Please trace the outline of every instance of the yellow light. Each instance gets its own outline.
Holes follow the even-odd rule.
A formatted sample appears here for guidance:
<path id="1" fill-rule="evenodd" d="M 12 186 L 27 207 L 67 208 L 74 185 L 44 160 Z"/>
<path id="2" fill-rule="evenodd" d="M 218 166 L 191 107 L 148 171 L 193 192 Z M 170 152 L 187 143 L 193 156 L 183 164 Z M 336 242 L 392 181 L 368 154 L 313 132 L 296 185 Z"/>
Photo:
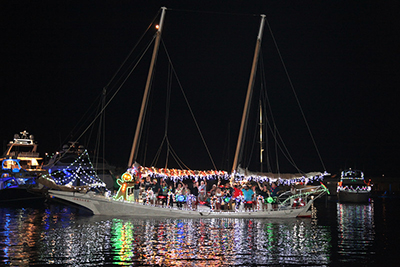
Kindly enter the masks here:
<path id="1" fill-rule="evenodd" d="M 157 25 L 154 27 L 158 30 L 159 29 L 159 25 Z"/>

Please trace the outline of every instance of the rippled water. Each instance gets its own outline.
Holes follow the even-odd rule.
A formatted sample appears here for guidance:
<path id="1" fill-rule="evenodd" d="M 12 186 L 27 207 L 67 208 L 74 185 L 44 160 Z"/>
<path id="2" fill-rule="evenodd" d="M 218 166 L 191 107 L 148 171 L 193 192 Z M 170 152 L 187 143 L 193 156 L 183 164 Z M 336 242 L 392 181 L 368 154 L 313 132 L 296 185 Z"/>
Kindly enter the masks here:
<path id="1" fill-rule="evenodd" d="M 396 225 L 394 218 L 389 214 L 400 202 L 381 200 L 366 204 L 340 204 L 335 201 L 320 200 L 313 209 L 313 219 L 286 219 L 278 220 L 242 219 L 151 219 L 145 218 L 89 216 L 86 212 L 58 204 L 52 204 L 40 207 L 20 208 L 0 207 L 0 265 L 23 266 L 41 265 L 80 266 L 123 265 L 131 266 L 148 265 L 177 266 L 232 266 L 277 265 L 320 266 L 353 265 L 374 266 L 392 259 L 399 231 L 391 228 Z"/>

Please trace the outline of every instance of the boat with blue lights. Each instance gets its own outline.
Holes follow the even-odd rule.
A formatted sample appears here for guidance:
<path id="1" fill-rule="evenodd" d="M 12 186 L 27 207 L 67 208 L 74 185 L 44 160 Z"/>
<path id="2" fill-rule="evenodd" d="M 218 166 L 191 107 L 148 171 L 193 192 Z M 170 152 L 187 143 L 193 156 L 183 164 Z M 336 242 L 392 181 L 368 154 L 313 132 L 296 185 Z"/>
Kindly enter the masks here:
<path id="1" fill-rule="evenodd" d="M 7 144 L 7 147 L 0 159 L 1 166 L 0 189 L 0 202 L 3 203 L 27 201 L 31 201 L 33 199 L 44 199 L 45 195 L 40 184 L 37 183 L 37 178 L 46 173 L 41 164 L 42 159 L 37 151 L 38 143 L 34 140 L 34 136 L 29 134 L 26 130 L 14 135 L 14 139 Z"/>
<path id="2" fill-rule="evenodd" d="M 361 203 L 368 202 L 371 194 L 371 185 L 366 182 L 364 178 L 364 173 L 359 170 L 355 170 L 349 169 L 341 172 L 341 177 L 338 183 L 337 188 L 337 195 L 339 202 L 344 202 Z"/>
<path id="3" fill-rule="evenodd" d="M 101 158 L 93 158 L 89 156 L 89 153 L 85 147 L 77 142 L 70 141 L 63 146 L 61 150 L 54 153 L 50 158 L 47 164 L 43 168 L 47 170 L 49 174 L 58 185 L 79 186 L 88 184 L 95 179 L 101 180 L 105 185 L 107 189 L 112 191 L 116 179 L 114 173 L 115 167 L 111 165 L 105 160 Z"/>

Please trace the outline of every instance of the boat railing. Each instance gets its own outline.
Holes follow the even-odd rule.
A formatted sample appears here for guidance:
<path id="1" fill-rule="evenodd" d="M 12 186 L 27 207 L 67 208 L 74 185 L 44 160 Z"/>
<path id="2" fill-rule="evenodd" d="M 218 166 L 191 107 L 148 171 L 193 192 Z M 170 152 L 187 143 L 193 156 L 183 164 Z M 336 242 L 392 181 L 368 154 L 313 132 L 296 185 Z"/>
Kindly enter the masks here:
<path id="1" fill-rule="evenodd" d="M 321 185 L 319 186 L 310 186 L 303 188 L 296 189 L 296 193 L 293 194 L 292 192 L 288 191 L 278 196 L 278 201 L 281 206 L 285 206 L 292 205 L 300 201 L 302 203 L 307 204 L 309 195 L 310 196 L 314 196 L 314 200 L 329 192 L 329 191 L 325 186 Z"/>
<path id="2" fill-rule="evenodd" d="M 39 153 L 37 152 L 19 152 L 14 151 L 10 152 L 8 156 L 11 157 L 33 157 L 37 158 L 39 157 Z"/>
<path id="3" fill-rule="evenodd" d="M 212 203 L 208 204 L 197 204 L 193 201 L 187 202 L 182 203 L 182 207 L 179 207 L 176 205 L 177 201 L 174 201 L 172 206 L 169 204 L 163 204 L 155 200 L 151 201 L 150 199 L 140 199 L 137 203 L 133 200 L 129 199 L 125 200 L 120 198 L 119 201 L 133 203 L 139 205 L 149 206 L 170 209 L 178 210 L 199 211 L 222 212 L 224 213 L 229 212 L 235 213 L 236 212 L 255 212 L 271 210 L 273 209 L 278 210 L 284 210 L 290 208 L 300 208 L 304 206 L 308 203 L 307 198 L 313 194 L 315 200 L 316 199 L 327 192 L 326 187 L 320 186 L 311 186 L 313 187 L 308 187 L 303 190 L 299 189 L 297 194 L 293 194 L 289 191 L 285 192 L 278 197 L 275 203 L 279 205 L 275 208 L 271 207 L 271 202 L 264 206 L 263 204 L 268 203 L 263 199 L 261 203 L 258 203 L 259 199 L 257 199 L 255 205 L 251 209 L 247 210 L 244 209 L 244 200 L 242 199 L 238 201 L 234 199 L 230 209 L 226 209 L 218 210 L 212 207 Z M 109 195 L 108 198 L 113 198 L 113 196 Z M 237 208 L 236 205 L 240 205 Z M 235 204 L 235 207 L 232 206 Z"/>

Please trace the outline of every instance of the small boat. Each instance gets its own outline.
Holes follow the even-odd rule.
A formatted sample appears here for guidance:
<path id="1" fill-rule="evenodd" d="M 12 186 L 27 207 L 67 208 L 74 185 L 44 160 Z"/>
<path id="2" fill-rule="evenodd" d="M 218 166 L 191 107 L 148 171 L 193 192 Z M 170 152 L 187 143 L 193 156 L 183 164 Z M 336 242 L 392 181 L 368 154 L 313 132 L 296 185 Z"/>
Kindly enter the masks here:
<path id="1" fill-rule="evenodd" d="M 0 159 L 1 165 L 0 190 L 0 202 L 3 203 L 27 201 L 31 201 L 33 199 L 43 199 L 45 196 L 40 186 L 37 182 L 37 178 L 47 172 L 42 167 L 40 163 L 42 159 L 37 151 L 38 146 L 33 135 L 29 135 L 28 131 L 24 131 L 19 134 L 15 134 L 13 140 L 8 143 L 5 151 Z"/>
<path id="2" fill-rule="evenodd" d="M 105 183 L 107 189 L 112 191 L 115 181 L 114 171 L 115 167 L 110 165 L 104 159 L 98 158 L 91 159 L 87 151 L 84 146 L 79 144 L 80 143 L 70 141 L 62 147 L 62 150 L 55 153 L 43 168 L 47 170 L 49 174 L 58 185 L 63 185 L 78 186 L 85 185 L 93 181 L 92 177 L 97 178 Z"/>
<path id="3" fill-rule="evenodd" d="M 265 20 L 265 15 L 261 15 L 261 21 L 258 35 L 253 63 L 242 120 L 234 165 L 231 173 L 223 171 L 201 171 L 148 167 L 141 166 L 136 162 L 140 138 L 149 95 L 149 92 L 161 37 L 161 32 L 165 14 L 167 8 L 163 7 L 155 39 L 153 54 L 147 79 L 146 85 L 128 165 L 129 167 L 117 182 L 121 187 L 114 198 L 109 192 L 101 194 L 90 189 L 78 187 L 68 191 L 58 190 L 49 190 L 50 197 L 61 200 L 67 201 L 88 209 L 95 215 L 157 216 L 178 217 L 204 217 L 231 218 L 284 218 L 307 217 L 311 216 L 309 209 L 315 200 L 329 192 L 322 183 L 314 186 L 309 186 L 304 190 L 298 189 L 294 192 L 289 190 L 281 194 L 274 199 L 257 199 L 257 208 L 243 209 L 244 199 L 236 198 L 235 209 L 221 211 L 214 209 L 214 202 L 207 205 L 201 203 L 194 208 L 189 204 L 184 208 L 172 208 L 168 205 L 164 206 L 150 203 L 149 201 L 137 202 L 130 201 L 127 193 L 137 180 L 144 177 L 149 177 L 153 179 L 175 181 L 183 179 L 188 179 L 194 181 L 214 179 L 224 179 L 232 184 L 251 181 L 276 182 L 282 185 L 290 185 L 295 182 L 305 183 L 322 178 L 325 174 L 317 171 L 306 174 L 301 173 L 285 177 L 284 173 L 271 177 L 264 177 L 260 173 L 248 175 L 241 171 L 238 160 L 243 144 L 244 130 L 248 116 L 249 109 L 254 80 Z"/>
<path id="4" fill-rule="evenodd" d="M 350 169 L 342 171 L 340 180 L 337 186 L 337 194 L 339 202 L 345 202 L 360 203 L 369 202 L 371 191 L 371 186 L 365 181 L 363 171 Z"/>

